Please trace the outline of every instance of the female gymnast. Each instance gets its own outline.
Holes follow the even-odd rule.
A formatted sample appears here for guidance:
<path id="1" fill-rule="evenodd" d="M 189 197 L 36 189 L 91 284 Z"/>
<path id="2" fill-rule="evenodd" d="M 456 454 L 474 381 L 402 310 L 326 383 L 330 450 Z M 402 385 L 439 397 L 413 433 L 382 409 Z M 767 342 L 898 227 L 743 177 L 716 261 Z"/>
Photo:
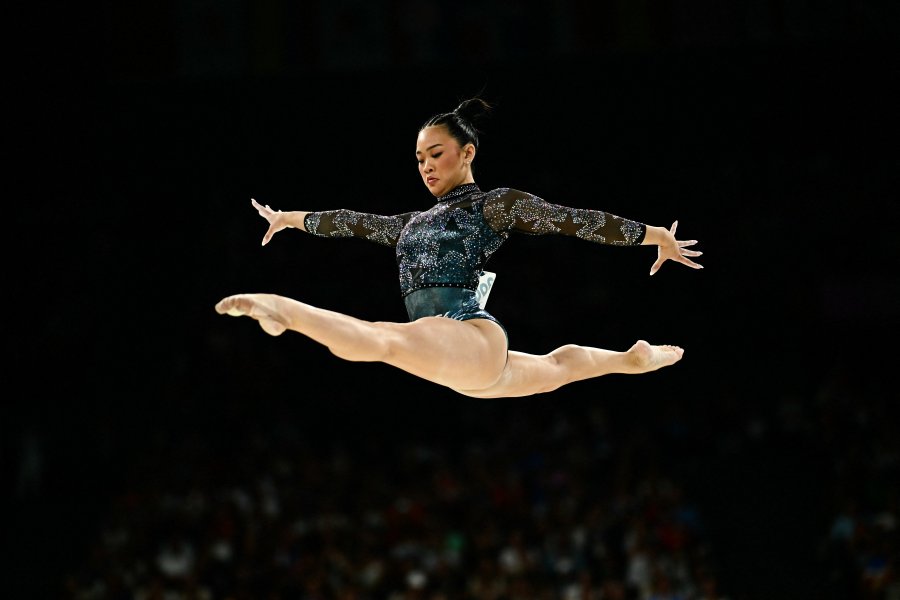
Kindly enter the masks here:
<path id="1" fill-rule="evenodd" d="M 596 243 L 621 246 L 656 245 L 659 251 L 649 273 L 653 276 L 668 259 L 698 270 L 703 267 L 690 259 L 703 253 L 689 248 L 698 242 L 675 240 L 676 220 L 669 229 L 651 226 L 597 210 L 578 209 L 552 204 L 529 193 L 507 187 L 483 192 L 474 182 L 472 167 L 479 145 L 480 120 L 493 108 L 481 98 L 464 99 L 454 111 L 432 116 L 418 132 L 415 152 L 422 181 L 437 201 L 430 209 L 389 216 L 372 215 L 344 209 L 325 211 L 278 211 L 250 200 L 269 225 L 261 243 L 265 246 L 276 232 L 294 227 L 317 236 L 364 238 L 396 249 L 401 290 L 410 322 L 370 322 L 273 294 L 238 294 L 223 298 L 215 307 L 219 314 L 253 317 L 268 334 L 275 336 L 292 329 L 326 346 L 334 355 L 349 361 L 380 361 L 467 396 L 485 398 L 518 397 L 553 391 L 566 384 L 612 373 L 641 374 L 674 364 L 682 358 L 683 348 L 671 345 L 652 345 L 640 339 L 625 352 L 568 344 L 541 356 L 510 350 L 504 325 L 480 305 L 475 294 L 484 263 L 512 233 L 570 235 Z"/>

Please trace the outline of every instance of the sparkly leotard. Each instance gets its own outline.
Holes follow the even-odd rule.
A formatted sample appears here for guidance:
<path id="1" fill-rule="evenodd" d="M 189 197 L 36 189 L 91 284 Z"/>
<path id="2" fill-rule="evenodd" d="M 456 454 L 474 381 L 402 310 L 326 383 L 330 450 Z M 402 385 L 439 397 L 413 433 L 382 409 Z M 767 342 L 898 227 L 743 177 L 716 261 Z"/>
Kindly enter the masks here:
<path id="1" fill-rule="evenodd" d="M 389 216 L 374 215 L 343 209 L 308 213 L 303 223 L 310 234 L 331 237 L 358 237 L 396 248 L 401 292 L 411 321 L 426 316 L 445 316 L 461 320 L 483 318 L 502 323 L 479 306 L 475 298 L 479 277 L 487 260 L 513 232 L 537 235 L 556 234 L 573 236 L 601 244 L 628 246 L 640 245 L 646 233 L 646 225 L 598 210 L 571 208 L 550 203 L 532 194 L 509 188 L 498 188 L 485 193 L 472 183 L 461 185 L 442 197 L 430 209 Z"/>

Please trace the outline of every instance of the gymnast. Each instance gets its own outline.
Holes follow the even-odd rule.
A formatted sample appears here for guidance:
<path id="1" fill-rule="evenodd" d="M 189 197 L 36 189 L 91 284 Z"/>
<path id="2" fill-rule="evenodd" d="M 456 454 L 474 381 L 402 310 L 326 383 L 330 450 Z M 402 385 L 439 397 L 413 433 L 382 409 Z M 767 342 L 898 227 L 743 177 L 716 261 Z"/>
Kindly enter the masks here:
<path id="1" fill-rule="evenodd" d="M 657 257 L 650 269 L 651 277 L 668 260 L 699 270 L 703 267 L 690 259 L 703 253 L 692 248 L 697 240 L 680 241 L 675 238 L 677 220 L 669 228 L 652 226 L 597 210 L 571 208 L 550 203 L 534 195 L 508 187 L 482 191 L 474 181 L 472 166 L 479 147 L 480 124 L 493 107 L 479 96 L 463 100 L 453 111 L 434 115 L 419 129 L 415 153 L 421 178 L 436 201 L 429 209 L 388 216 L 374 215 L 345 209 L 322 211 L 279 211 L 250 199 L 253 206 L 269 225 L 261 244 L 266 245 L 281 229 L 296 228 L 316 236 L 336 238 L 357 237 L 395 248 L 401 292 L 410 321 L 404 322 L 369 321 L 306 304 L 285 296 L 260 293 L 231 295 L 216 303 L 217 313 L 254 318 L 265 332 L 276 337 L 287 330 L 298 332 L 327 347 L 336 356 L 349 361 L 379 361 L 467 396 L 483 398 L 518 397 L 550 392 L 570 383 L 609 374 L 642 374 L 672 365 L 683 357 L 683 348 L 673 345 L 654 345 L 639 339 L 627 350 L 621 352 L 569 343 L 540 356 L 509 349 L 507 331 L 498 319 L 487 311 L 477 292 L 486 261 L 512 233 L 572 236 L 600 244 L 621 246 L 656 245 Z"/>

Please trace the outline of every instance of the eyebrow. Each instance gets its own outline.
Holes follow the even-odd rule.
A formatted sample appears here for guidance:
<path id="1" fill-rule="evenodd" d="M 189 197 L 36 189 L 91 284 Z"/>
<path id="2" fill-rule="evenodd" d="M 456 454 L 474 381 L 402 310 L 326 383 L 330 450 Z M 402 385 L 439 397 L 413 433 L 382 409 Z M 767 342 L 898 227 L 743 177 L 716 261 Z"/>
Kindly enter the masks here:
<path id="1" fill-rule="evenodd" d="M 440 146 L 444 145 L 440 143 L 436 143 L 426 148 L 426 152 L 427 151 L 439 146 Z M 423 151 L 418 150 L 414 153 L 417 155 L 421 154 L 422 152 Z"/>

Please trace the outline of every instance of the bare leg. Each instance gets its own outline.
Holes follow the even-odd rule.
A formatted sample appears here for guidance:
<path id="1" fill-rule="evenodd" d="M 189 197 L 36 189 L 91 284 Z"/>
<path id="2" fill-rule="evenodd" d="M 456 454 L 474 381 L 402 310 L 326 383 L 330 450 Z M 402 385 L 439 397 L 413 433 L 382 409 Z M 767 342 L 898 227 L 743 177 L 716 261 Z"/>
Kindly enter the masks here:
<path id="1" fill-rule="evenodd" d="M 475 397 L 488 398 L 525 396 L 552 391 L 572 382 L 614 373 L 623 374 L 637 374 L 646 373 L 673 364 L 681 359 L 684 350 L 679 347 L 668 345 L 652 345 L 640 339 L 626 353 L 575 345 L 563 346 L 545 355 L 535 355 L 510 351 L 508 363 L 500 379 L 491 387 L 483 389 L 456 389 L 460 393 Z"/>
<path id="2" fill-rule="evenodd" d="M 315 307 L 283 296 L 268 294 L 241 294 L 224 298 L 216 306 L 217 313 L 235 316 L 249 316 L 257 320 L 265 331 L 272 335 L 279 335 L 288 330 L 298 332 L 326 346 L 336 356 L 351 361 L 384 362 L 427 380 L 452 388 L 475 389 L 489 388 L 500 378 L 507 360 L 506 338 L 502 328 L 492 321 L 481 319 L 459 321 L 442 317 L 428 317 L 409 323 L 371 322 Z"/>

